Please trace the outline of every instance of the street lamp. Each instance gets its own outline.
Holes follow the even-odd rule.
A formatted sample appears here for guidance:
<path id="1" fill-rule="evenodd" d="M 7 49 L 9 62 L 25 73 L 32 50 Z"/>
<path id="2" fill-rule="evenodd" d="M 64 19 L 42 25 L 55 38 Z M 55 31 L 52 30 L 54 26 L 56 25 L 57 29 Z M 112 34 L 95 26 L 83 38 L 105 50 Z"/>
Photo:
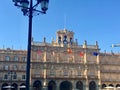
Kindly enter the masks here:
<path id="1" fill-rule="evenodd" d="M 33 0 L 11 0 L 13 1 L 15 6 L 20 7 L 22 12 L 24 13 L 22 14 L 29 17 L 29 21 L 28 34 L 28 40 L 27 55 L 27 59 L 26 74 L 26 90 L 29 90 L 30 82 L 30 66 L 31 52 L 31 47 L 32 33 L 32 21 L 33 13 L 36 11 L 38 13 L 46 14 L 46 12 L 48 8 L 48 6 L 49 0 L 35 0 L 36 2 L 37 3 L 33 5 Z M 41 11 L 36 9 L 37 8 L 40 3 L 41 5 Z M 30 6 L 29 4 L 30 2 Z"/>

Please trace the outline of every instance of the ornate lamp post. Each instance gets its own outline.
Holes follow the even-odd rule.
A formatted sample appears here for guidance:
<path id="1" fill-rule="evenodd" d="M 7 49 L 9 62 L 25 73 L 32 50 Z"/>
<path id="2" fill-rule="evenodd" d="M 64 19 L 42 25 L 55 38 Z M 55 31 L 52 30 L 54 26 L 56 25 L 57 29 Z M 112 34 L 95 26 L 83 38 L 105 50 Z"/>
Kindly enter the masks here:
<path id="1" fill-rule="evenodd" d="M 33 0 L 13 0 L 15 6 L 20 7 L 21 7 L 21 11 L 24 13 L 22 14 L 29 17 L 29 21 L 28 34 L 28 40 L 27 55 L 27 59 L 26 74 L 26 90 L 29 90 L 30 82 L 30 66 L 31 52 L 31 47 L 32 33 L 32 21 L 33 13 L 36 11 L 38 13 L 46 14 L 46 12 L 48 8 L 48 6 L 49 0 L 35 0 L 36 2 L 35 6 L 34 4 L 33 6 Z M 36 9 L 37 8 L 40 3 L 41 5 L 41 11 Z M 30 2 L 30 6 L 29 4 Z"/>

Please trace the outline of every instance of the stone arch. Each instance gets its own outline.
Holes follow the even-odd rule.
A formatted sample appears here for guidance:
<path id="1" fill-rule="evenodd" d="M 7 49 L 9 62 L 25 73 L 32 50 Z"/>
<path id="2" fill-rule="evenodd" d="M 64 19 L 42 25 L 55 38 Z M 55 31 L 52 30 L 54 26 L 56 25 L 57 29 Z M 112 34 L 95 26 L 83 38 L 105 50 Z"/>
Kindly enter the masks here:
<path id="1" fill-rule="evenodd" d="M 89 90 L 96 90 L 96 85 L 95 81 L 91 81 L 89 84 Z"/>
<path id="2" fill-rule="evenodd" d="M 78 81 L 76 84 L 76 89 L 79 90 L 83 90 L 83 82 L 82 81 Z"/>
<path id="3" fill-rule="evenodd" d="M 12 90 L 18 90 L 18 85 L 15 83 L 14 83 L 11 85 L 15 88 L 12 88 Z"/>
<path id="4" fill-rule="evenodd" d="M 72 83 L 68 81 L 64 81 L 62 82 L 61 82 L 60 86 L 60 90 L 72 90 Z"/>
<path id="5" fill-rule="evenodd" d="M 102 84 L 102 88 L 103 90 L 106 86 L 107 88 L 106 84 Z"/>
<path id="6" fill-rule="evenodd" d="M 1 90 L 6 90 L 8 89 L 3 87 L 8 86 L 8 83 L 3 83 L 1 87 Z"/>
<path id="7" fill-rule="evenodd" d="M 117 83 L 116 88 L 119 87 L 120 87 L 120 84 L 118 84 Z"/>
<path id="8" fill-rule="evenodd" d="M 27 84 L 23 83 L 21 85 L 20 83 L 19 89 L 22 90 L 26 90 L 26 85 Z"/>
<path id="9" fill-rule="evenodd" d="M 42 86 L 41 81 L 37 80 L 33 83 L 33 86 L 34 90 L 42 90 Z"/>
<path id="10" fill-rule="evenodd" d="M 58 44 L 62 43 L 61 42 L 61 36 L 59 36 L 58 39 Z"/>
<path id="11" fill-rule="evenodd" d="M 114 87 L 114 85 L 113 84 L 109 84 L 110 87 Z"/>
<path id="12" fill-rule="evenodd" d="M 48 90 L 56 90 L 56 85 L 55 81 L 51 80 L 48 84 Z"/>

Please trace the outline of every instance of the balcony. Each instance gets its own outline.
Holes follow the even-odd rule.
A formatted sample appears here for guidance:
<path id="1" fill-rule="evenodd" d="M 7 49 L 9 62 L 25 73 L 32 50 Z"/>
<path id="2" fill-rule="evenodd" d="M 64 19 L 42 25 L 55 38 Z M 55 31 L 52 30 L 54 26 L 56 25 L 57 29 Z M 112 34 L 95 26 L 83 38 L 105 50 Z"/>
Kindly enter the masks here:
<path id="1" fill-rule="evenodd" d="M 97 64 L 97 61 L 87 61 L 87 64 Z"/>
<path id="2" fill-rule="evenodd" d="M 85 79 L 86 78 L 85 75 L 80 76 L 74 75 L 65 75 L 67 76 L 59 75 L 47 75 L 46 78 L 49 79 Z M 39 78 L 43 79 L 44 77 L 44 75 L 32 75 L 32 78 L 36 79 L 38 78 L 41 79 Z"/>
<path id="3" fill-rule="evenodd" d="M 120 70 L 107 70 L 103 69 L 102 71 L 101 69 L 101 73 L 120 73 Z"/>
<path id="4" fill-rule="evenodd" d="M 105 78 L 101 78 L 101 81 L 104 82 L 118 82 L 119 84 L 120 80 L 120 79 L 115 79 Z"/>
<path id="5" fill-rule="evenodd" d="M 12 82 L 25 82 L 25 79 L 19 78 L 19 77 L 16 79 L 12 79 Z M 10 79 L 5 79 L 1 77 L 0 78 L 0 82 L 10 82 Z"/>
<path id="6" fill-rule="evenodd" d="M 101 65 L 114 65 L 119 66 L 120 64 L 119 62 L 115 62 L 103 61 L 105 62 L 100 62 Z"/>
<path id="7" fill-rule="evenodd" d="M 37 46 L 43 46 L 48 45 L 46 46 L 51 46 L 53 45 L 49 43 L 39 42 L 32 42 L 32 45 Z"/>

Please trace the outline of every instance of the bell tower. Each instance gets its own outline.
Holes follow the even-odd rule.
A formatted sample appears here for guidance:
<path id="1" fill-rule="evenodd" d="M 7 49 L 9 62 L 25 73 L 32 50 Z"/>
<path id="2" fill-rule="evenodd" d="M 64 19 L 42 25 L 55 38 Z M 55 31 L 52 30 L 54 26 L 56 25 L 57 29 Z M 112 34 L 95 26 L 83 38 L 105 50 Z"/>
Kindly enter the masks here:
<path id="1" fill-rule="evenodd" d="M 74 33 L 71 31 L 69 31 L 66 29 L 62 30 L 57 31 L 57 37 L 56 42 L 58 45 L 63 47 L 72 46 L 74 42 L 73 39 L 74 41 Z"/>

